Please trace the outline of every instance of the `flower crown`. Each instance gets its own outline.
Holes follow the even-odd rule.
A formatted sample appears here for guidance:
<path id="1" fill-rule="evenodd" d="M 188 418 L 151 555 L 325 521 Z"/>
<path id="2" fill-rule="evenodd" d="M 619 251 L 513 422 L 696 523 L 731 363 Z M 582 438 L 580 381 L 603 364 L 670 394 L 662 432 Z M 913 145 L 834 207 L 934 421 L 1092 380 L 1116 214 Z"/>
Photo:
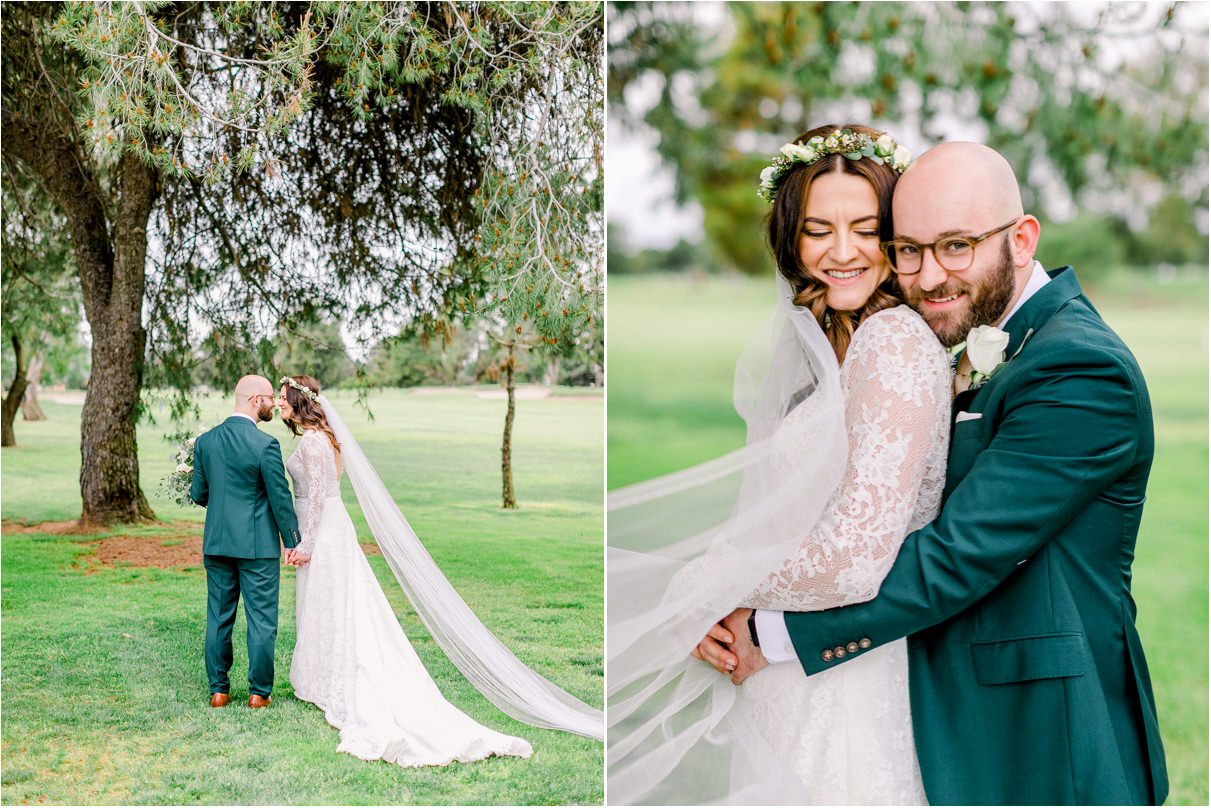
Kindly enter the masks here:
<path id="1" fill-rule="evenodd" d="M 278 380 L 280 384 L 285 384 L 295 389 L 300 392 L 309 399 L 314 402 L 318 401 L 318 394 L 303 385 L 291 377 L 285 376 Z"/>
<path id="2" fill-rule="evenodd" d="M 878 164 L 886 164 L 901 174 L 911 162 L 911 153 L 905 146 L 897 145 L 888 134 L 883 134 L 874 140 L 868 135 L 846 129 L 835 131 L 826 137 L 817 135 L 804 144 L 792 142 L 783 145 L 778 156 L 762 171 L 758 194 L 768 202 L 773 202 L 780 182 L 796 163 L 809 165 L 828 154 L 841 154 L 848 159 L 855 160 L 866 158 Z"/>

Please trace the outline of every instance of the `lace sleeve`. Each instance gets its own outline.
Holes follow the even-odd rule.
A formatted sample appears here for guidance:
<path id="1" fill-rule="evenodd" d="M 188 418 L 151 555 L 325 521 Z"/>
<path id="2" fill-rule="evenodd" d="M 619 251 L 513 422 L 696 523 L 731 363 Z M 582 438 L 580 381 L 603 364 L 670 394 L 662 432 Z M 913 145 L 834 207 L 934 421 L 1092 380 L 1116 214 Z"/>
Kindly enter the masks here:
<path id="1" fill-rule="evenodd" d="M 904 538 L 929 466 L 930 451 L 949 418 L 950 367 L 948 357 L 926 325 L 911 311 L 903 307 L 873 314 L 854 335 L 842 372 L 850 453 L 842 481 L 819 520 L 797 552 L 748 597 L 743 606 L 800 611 L 815 611 L 872 600 L 892 565 Z"/>
<path id="2" fill-rule="evenodd" d="M 307 496 L 302 503 L 300 531 L 301 540 L 297 550 L 308 556 L 313 552 L 316 540 L 316 535 L 324 504 L 326 488 L 326 462 L 329 445 L 326 437 L 317 432 L 310 431 L 303 434 L 298 451 L 303 463 L 304 474 L 307 482 Z"/>

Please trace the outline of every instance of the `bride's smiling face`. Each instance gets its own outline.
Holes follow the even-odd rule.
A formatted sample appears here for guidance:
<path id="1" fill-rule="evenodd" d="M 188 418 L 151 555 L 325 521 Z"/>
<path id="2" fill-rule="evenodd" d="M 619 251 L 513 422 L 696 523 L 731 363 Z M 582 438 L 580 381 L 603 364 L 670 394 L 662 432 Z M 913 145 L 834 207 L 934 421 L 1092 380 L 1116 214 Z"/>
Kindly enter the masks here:
<path id="1" fill-rule="evenodd" d="M 874 187 L 863 177 L 841 172 L 834 172 L 816 176 L 808 190 L 799 242 L 799 256 L 809 276 L 826 286 L 826 302 L 829 308 L 839 311 L 853 311 L 861 308 L 891 271 L 880 249 L 878 221 L 878 199 Z"/>
<path id="2" fill-rule="evenodd" d="M 282 420 L 292 419 L 294 414 L 292 408 L 288 402 L 286 395 L 286 386 L 284 385 L 280 388 L 277 404 L 280 409 Z"/>

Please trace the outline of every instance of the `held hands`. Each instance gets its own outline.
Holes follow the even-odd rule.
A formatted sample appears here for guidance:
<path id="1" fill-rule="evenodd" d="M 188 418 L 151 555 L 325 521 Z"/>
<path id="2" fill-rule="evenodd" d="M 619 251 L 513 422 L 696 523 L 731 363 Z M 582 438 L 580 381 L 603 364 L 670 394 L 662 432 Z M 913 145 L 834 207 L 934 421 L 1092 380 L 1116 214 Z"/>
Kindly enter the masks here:
<path id="1" fill-rule="evenodd" d="M 754 645 L 748 631 L 747 621 L 752 609 L 738 608 L 712 627 L 691 654 L 695 658 L 704 660 L 722 674 L 729 675 L 734 685 L 740 685 L 747 677 L 769 664 L 759 648 Z"/>
<path id="2" fill-rule="evenodd" d="M 284 559 L 285 563 L 298 568 L 305 566 L 310 560 L 310 554 L 305 554 L 300 552 L 294 548 L 287 548 L 284 553 Z"/>

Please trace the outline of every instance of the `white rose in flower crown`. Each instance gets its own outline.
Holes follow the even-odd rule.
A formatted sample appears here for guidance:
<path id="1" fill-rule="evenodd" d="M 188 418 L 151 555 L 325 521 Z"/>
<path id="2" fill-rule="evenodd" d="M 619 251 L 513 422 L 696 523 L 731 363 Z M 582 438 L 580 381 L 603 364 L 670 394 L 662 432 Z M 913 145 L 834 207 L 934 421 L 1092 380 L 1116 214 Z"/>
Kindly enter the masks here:
<path id="1" fill-rule="evenodd" d="M 887 134 L 882 134 L 875 142 L 877 152 L 880 156 L 891 154 L 895 148 L 895 144 L 892 138 Z"/>
<path id="2" fill-rule="evenodd" d="M 774 186 L 774 174 L 777 169 L 773 166 L 769 166 L 762 170 L 760 177 L 761 181 L 761 187 L 772 190 Z"/>
<path id="3" fill-rule="evenodd" d="M 808 156 L 809 152 L 800 145 L 792 142 L 783 145 L 780 149 L 781 154 L 793 161 L 800 161 L 811 160 Z"/>
<path id="4" fill-rule="evenodd" d="M 970 330 L 966 342 L 966 353 L 973 369 L 977 372 L 986 376 L 991 374 L 1004 360 L 1004 351 L 1008 345 L 1009 337 L 1008 333 L 994 326 L 982 325 Z"/>
<path id="5" fill-rule="evenodd" d="M 896 147 L 892 157 L 893 165 L 907 167 L 911 159 L 911 153 L 909 149 L 902 145 Z"/>

